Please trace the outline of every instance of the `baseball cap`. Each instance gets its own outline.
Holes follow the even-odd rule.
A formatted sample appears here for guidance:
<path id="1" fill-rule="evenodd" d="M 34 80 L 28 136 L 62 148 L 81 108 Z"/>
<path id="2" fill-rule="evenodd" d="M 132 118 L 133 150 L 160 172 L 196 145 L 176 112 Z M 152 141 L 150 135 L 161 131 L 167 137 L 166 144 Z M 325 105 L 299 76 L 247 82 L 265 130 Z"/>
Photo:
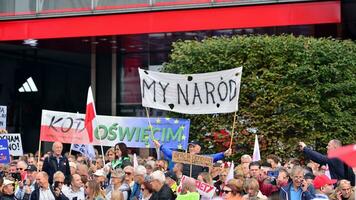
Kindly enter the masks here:
<path id="1" fill-rule="evenodd" d="M 10 185 L 10 184 L 14 184 L 14 182 L 8 179 L 4 179 L 3 184 L 3 186 Z"/>
<path id="2" fill-rule="evenodd" d="M 200 147 L 200 145 L 199 141 L 195 140 L 191 140 L 193 141 L 190 141 L 188 145 L 199 145 Z"/>
<path id="3" fill-rule="evenodd" d="M 320 176 L 316 176 L 314 180 L 314 186 L 316 189 L 320 189 L 322 187 L 326 185 L 330 185 L 335 183 L 338 181 L 335 179 L 331 179 L 325 175 L 318 175 Z"/>
<path id="4" fill-rule="evenodd" d="M 178 181 L 178 179 L 176 175 L 177 174 L 172 173 L 174 172 L 168 171 L 165 173 L 165 177 L 169 177 L 170 178 L 176 182 Z"/>
<path id="5" fill-rule="evenodd" d="M 105 178 L 106 175 L 103 169 L 98 169 L 100 170 L 95 170 L 97 171 L 93 174 L 96 176 L 100 177 L 104 176 Z"/>
<path id="6" fill-rule="evenodd" d="M 29 171 L 34 172 L 32 171 L 37 171 L 37 167 L 34 165 L 28 165 L 28 166 L 25 170 L 25 171 Z"/>

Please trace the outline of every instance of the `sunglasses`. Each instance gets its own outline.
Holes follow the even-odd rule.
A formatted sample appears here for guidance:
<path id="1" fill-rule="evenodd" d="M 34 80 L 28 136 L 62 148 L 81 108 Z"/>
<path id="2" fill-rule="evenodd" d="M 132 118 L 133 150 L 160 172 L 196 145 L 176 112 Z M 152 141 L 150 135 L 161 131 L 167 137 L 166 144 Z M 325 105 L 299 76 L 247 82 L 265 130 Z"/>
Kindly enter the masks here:
<path id="1" fill-rule="evenodd" d="M 64 182 L 56 181 L 54 182 L 57 182 L 59 184 L 64 184 Z"/>
<path id="2" fill-rule="evenodd" d="M 226 194 L 230 193 L 231 192 L 233 191 L 229 190 L 222 190 L 221 192 L 225 193 Z"/>
<path id="3" fill-rule="evenodd" d="M 141 191 L 144 191 L 145 189 L 146 188 L 141 188 Z"/>
<path id="4" fill-rule="evenodd" d="M 125 172 L 126 175 L 131 175 L 133 173 L 129 172 Z"/>

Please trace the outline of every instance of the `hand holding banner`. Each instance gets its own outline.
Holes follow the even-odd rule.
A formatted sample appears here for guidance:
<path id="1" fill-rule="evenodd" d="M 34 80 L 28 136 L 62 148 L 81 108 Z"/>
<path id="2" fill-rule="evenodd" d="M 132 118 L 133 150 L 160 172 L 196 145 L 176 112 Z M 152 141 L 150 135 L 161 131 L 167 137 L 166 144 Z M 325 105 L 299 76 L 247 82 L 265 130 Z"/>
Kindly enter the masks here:
<path id="1" fill-rule="evenodd" d="M 242 67 L 216 72 L 186 75 L 163 73 L 139 69 L 141 89 L 142 101 L 143 106 L 176 112 L 190 114 L 230 113 L 238 110 L 238 101 L 242 71 Z"/>

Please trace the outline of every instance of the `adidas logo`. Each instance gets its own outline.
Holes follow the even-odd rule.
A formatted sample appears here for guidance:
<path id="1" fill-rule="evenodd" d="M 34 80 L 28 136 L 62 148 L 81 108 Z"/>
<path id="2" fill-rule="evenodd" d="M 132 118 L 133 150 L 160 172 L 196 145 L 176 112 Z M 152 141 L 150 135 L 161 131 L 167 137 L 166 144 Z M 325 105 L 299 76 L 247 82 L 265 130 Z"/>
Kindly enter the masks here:
<path id="1" fill-rule="evenodd" d="M 21 87 L 17 90 L 20 92 L 38 92 L 38 90 L 32 78 L 33 77 L 29 77 L 26 81 L 27 82 L 23 83 L 22 87 Z"/>

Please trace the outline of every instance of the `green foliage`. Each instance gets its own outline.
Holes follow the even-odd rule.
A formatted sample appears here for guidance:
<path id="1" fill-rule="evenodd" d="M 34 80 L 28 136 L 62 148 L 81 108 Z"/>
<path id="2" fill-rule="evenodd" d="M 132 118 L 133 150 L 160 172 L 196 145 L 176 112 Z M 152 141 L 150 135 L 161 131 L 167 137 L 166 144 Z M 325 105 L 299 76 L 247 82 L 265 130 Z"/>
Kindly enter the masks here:
<path id="1" fill-rule="evenodd" d="M 236 157 L 245 153 L 252 154 L 254 141 L 254 136 L 250 128 L 257 128 L 262 156 L 273 153 L 282 157 L 290 157 L 297 156 L 296 146 L 298 141 L 304 141 L 321 151 L 325 151 L 325 147 L 328 141 L 334 138 L 342 140 L 344 144 L 356 143 L 356 121 L 355 115 L 356 107 L 356 82 L 355 78 L 356 66 L 356 44 L 351 41 L 342 41 L 330 39 L 319 39 L 304 37 L 285 36 L 238 36 L 230 38 L 223 37 L 206 39 L 202 41 L 180 41 L 173 44 L 173 48 L 169 62 L 165 64 L 164 71 L 173 73 L 186 74 L 209 72 L 233 68 L 243 66 L 242 82 L 240 94 L 238 115 L 236 126 L 237 128 L 233 144 L 237 149 Z M 232 130 L 233 114 L 207 115 L 181 115 L 171 113 L 174 115 L 191 119 L 191 138 L 198 139 L 205 142 L 203 150 L 208 153 L 216 151 L 221 144 L 215 144 L 212 134 L 222 129 Z"/>

